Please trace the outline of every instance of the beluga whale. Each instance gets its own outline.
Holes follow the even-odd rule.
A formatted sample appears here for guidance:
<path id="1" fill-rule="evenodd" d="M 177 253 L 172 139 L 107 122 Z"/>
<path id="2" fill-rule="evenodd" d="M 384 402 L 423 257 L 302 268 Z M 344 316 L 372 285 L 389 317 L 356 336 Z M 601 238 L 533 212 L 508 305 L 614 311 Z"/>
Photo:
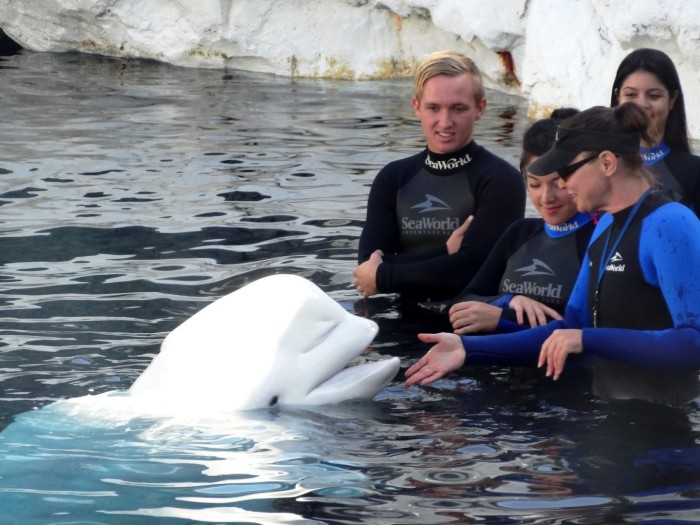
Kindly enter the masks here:
<path id="1" fill-rule="evenodd" d="M 325 492 L 348 494 L 349 487 L 367 484 L 364 474 L 334 459 L 334 450 L 343 449 L 343 439 L 355 439 L 342 432 L 336 437 L 337 420 L 370 421 L 379 403 L 340 404 L 345 401 L 373 398 L 397 375 L 400 360 L 365 351 L 379 330 L 374 322 L 351 314 L 309 280 L 288 274 L 279 274 L 259 279 L 209 304 L 174 329 L 164 339 L 156 355 L 130 388 L 59 400 L 37 409 L 19 414 L 0 434 L 0 509 L 18 523 L 44 523 L 51 516 L 73 522 L 122 523 L 136 519 L 182 518 L 187 521 L 305 523 L 309 520 L 276 508 L 278 499 Z M 285 410 L 267 407 L 288 404 Z"/>
<path id="2" fill-rule="evenodd" d="M 289 274 L 276 274 L 255 281 L 211 303 L 185 321 L 165 337 L 159 353 L 128 390 L 130 401 L 142 411 L 155 414 L 184 415 L 255 409 L 279 405 L 320 405 L 373 397 L 395 377 L 400 367 L 399 358 L 364 359 L 365 363 L 348 366 L 365 351 L 379 330 L 374 321 L 351 314 L 313 283 L 302 277 Z"/>

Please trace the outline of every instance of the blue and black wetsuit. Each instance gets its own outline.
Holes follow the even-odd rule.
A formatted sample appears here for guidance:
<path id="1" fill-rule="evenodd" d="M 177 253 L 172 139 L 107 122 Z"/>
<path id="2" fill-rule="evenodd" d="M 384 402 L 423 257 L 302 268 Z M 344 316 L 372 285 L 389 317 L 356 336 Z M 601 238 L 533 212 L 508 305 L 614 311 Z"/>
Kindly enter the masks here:
<path id="1" fill-rule="evenodd" d="M 359 263 L 366 261 L 375 250 L 380 249 L 385 255 L 377 273 L 377 288 L 380 293 L 400 293 L 405 297 L 425 299 L 451 299 L 464 288 L 483 263 L 496 240 L 510 224 L 524 215 L 525 191 L 523 180 L 516 168 L 473 141 L 459 151 L 448 154 L 435 154 L 426 149 L 417 155 L 390 163 L 379 172 L 372 185 L 368 198 L 366 222 L 360 238 L 358 258 Z M 458 253 L 449 255 L 445 244 L 450 235 L 469 215 L 475 215 Z"/>
<path id="2" fill-rule="evenodd" d="M 532 366 L 536 364 L 542 343 L 557 329 L 575 328 L 583 330 L 583 355 L 595 358 L 594 393 L 613 399 L 642 399 L 659 403 L 681 405 L 700 395 L 698 372 L 700 365 L 700 221 L 686 206 L 670 201 L 658 191 L 645 197 L 610 257 L 602 257 L 605 246 L 611 247 L 609 239 L 616 239 L 632 208 L 603 216 L 597 226 L 566 309 L 565 320 L 551 322 L 545 326 L 512 334 L 470 337 L 461 336 L 467 352 L 467 364 L 494 364 Z"/>
<path id="3" fill-rule="evenodd" d="M 499 239 L 481 268 L 465 289 L 455 298 L 454 303 L 469 301 L 487 302 L 503 309 L 497 331 L 504 332 L 530 327 L 517 325 L 515 311 L 508 306 L 514 295 L 522 295 L 538 301 L 563 314 L 594 228 L 592 216 L 586 213 L 577 213 L 567 222 L 556 226 L 548 225 L 540 218 L 525 218 L 513 223 Z"/>
<path id="4" fill-rule="evenodd" d="M 652 148 L 641 148 L 641 153 L 644 160 L 644 166 L 655 174 L 663 187 L 672 195 L 674 199 L 688 206 L 700 217 L 700 157 L 682 151 L 672 150 L 663 142 Z"/>

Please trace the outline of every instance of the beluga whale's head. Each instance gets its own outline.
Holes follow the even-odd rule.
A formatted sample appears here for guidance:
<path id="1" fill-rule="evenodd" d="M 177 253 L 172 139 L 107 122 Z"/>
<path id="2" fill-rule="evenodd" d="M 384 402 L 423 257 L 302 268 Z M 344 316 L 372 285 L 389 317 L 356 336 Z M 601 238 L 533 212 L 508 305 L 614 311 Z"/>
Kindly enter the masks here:
<path id="1" fill-rule="evenodd" d="M 379 329 L 373 321 L 351 314 L 314 284 L 299 276 L 280 274 L 260 279 L 210 304 L 173 330 L 164 340 L 160 352 L 129 390 L 129 396 L 147 411 L 176 414 L 201 414 L 260 408 L 278 405 L 318 405 L 373 397 L 394 378 L 399 368 L 399 360 L 395 357 L 346 366 L 366 350 Z"/>

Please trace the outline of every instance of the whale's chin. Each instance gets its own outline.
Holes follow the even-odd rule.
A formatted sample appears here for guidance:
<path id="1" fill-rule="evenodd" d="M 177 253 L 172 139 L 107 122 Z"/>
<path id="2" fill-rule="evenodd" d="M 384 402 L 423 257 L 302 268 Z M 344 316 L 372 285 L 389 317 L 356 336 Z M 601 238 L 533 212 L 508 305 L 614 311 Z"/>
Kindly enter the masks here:
<path id="1" fill-rule="evenodd" d="M 395 377 L 400 367 L 400 360 L 396 357 L 391 357 L 368 363 L 348 366 L 309 392 L 302 404 L 309 405 L 317 405 L 340 402 L 357 398 L 368 397 L 364 393 L 373 392 L 377 393 Z"/>

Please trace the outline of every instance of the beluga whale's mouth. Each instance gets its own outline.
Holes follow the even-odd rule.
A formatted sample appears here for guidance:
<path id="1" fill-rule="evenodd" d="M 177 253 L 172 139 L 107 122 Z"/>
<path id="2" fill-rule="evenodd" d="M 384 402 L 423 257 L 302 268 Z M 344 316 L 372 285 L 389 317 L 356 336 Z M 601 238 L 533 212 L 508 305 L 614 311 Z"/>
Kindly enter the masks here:
<path id="1" fill-rule="evenodd" d="M 169 413 L 204 413 L 261 408 L 277 405 L 316 405 L 373 397 L 395 377 L 400 365 L 397 357 L 376 359 L 356 365 L 357 359 L 367 348 L 377 334 L 378 327 L 373 321 L 350 314 L 313 283 L 298 276 L 279 274 L 258 280 L 212 303 L 179 326 L 165 338 L 160 352 L 129 390 L 129 395 L 151 410 Z"/>
<path id="2" fill-rule="evenodd" d="M 395 377 L 400 367 L 400 363 L 397 357 L 382 359 L 368 363 L 358 364 L 350 364 L 346 367 L 310 391 L 307 395 L 307 404 L 314 405 L 331 403 L 333 398 L 338 398 L 338 401 L 353 399 L 352 391 L 361 392 L 374 390 L 378 392 Z M 357 398 L 366 397 L 357 395 Z"/>

